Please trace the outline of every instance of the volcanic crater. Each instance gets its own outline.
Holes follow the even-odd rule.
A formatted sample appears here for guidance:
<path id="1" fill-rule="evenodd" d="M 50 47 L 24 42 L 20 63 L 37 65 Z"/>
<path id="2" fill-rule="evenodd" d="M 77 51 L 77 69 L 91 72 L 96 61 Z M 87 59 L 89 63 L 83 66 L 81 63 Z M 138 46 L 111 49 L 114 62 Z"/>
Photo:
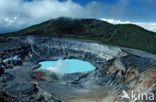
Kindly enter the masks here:
<path id="1" fill-rule="evenodd" d="M 1 37 L 0 40 L 0 90 L 0 99 L 9 102 L 16 102 L 14 101 L 24 102 L 75 102 L 125 102 L 125 100 L 122 100 L 122 91 L 124 90 L 130 94 L 130 90 L 132 90 L 137 91 L 137 90 L 149 92 L 155 92 L 156 86 L 155 82 L 156 72 L 156 55 L 149 53 L 133 49 L 104 44 L 95 41 L 70 38 L 57 38 L 53 37 L 31 36 L 22 36 L 20 37 Z M 89 62 L 96 68 L 90 71 L 82 72 L 70 73 L 62 74 L 46 70 L 37 69 L 41 66 L 38 62 L 45 61 L 55 61 L 60 59 L 77 59 Z"/>

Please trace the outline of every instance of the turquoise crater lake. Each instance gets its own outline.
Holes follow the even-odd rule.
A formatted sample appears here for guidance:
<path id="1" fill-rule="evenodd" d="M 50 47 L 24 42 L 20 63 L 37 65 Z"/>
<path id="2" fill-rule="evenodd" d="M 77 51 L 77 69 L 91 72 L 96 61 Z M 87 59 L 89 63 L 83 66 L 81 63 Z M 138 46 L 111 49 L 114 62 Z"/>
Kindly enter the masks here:
<path id="1" fill-rule="evenodd" d="M 65 60 L 49 61 L 43 61 L 38 64 L 41 64 L 41 67 L 38 69 L 45 69 L 53 72 L 60 73 L 69 73 L 84 72 L 90 71 L 96 68 L 91 64 L 89 62 L 75 59 L 65 59 Z"/>

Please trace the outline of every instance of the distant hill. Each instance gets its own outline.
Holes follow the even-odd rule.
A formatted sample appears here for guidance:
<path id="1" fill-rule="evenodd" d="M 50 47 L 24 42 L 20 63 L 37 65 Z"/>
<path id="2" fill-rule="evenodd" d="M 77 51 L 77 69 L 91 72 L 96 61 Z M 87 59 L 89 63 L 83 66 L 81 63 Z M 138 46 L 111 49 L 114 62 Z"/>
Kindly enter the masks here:
<path id="1" fill-rule="evenodd" d="M 122 24 L 114 25 L 107 22 L 95 19 L 75 19 L 60 17 L 61 18 L 54 19 L 44 22 L 40 24 L 34 25 L 25 29 L 15 32 L 3 34 L 0 35 L 2 37 L 18 36 L 35 35 L 45 36 L 58 37 L 69 37 L 83 39 L 87 39 L 96 40 L 100 41 L 104 43 L 112 44 L 126 47 L 138 49 L 153 53 L 156 53 L 156 33 L 144 29 L 136 25 L 130 24 Z"/>

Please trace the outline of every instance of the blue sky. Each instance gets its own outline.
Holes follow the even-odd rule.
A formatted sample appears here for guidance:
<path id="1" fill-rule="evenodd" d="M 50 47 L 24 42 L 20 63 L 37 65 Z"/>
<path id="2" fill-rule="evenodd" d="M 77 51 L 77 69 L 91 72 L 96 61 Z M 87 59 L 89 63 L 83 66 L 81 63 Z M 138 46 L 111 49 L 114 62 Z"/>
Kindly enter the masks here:
<path id="1" fill-rule="evenodd" d="M 156 0 L 71 0 L 74 2 L 79 4 L 83 6 L 87 6 L 86 5 L 92 2 L 96 2 L 104 6 L 108 6 L 110 7 L 106 7 L 109 9 L 103 10 L 102 14 L 103 13 L 104 13 L 103 16 L 105 18 L 114 18 L 126 20 L 137 21 L 145 21 L 145 20 L 149 22 L 156 22 Z M 115 16 L 117 14 L 114 14 L 114 16 L 113 16 L 109 13 L 111 8 L 111 12 L 115 13 L 115 11 L 117 10 L 112 10 L 113 8 L 116 9 L 120 9 L 120 7 L 122 8 L 122 6 L 124 10 L 118 11 L 119 13 L 119 15 Z M 59 0 L 57 1 L 64 2 L 68 0 L 66 0 Z M 116 5 L 120 5 L 120 6 L 119 8 L 118 6 L 116 7 L 111 7 Z M 34 0 L 23 0 L 25 1 L 29 1 L 30 2 Z M 106 13 L 108 14 L 105 14 Z"/>
<path id="2" fill-rule="evenodd" d="M 105 3 L 110 4 L 116 3 L 118 0 L 72 0 L 72 1 L 80 4 L 84 6 L 89 3 L 93 1 Z M 30 2 L 34 0 L 23 0 L 26 1 L 30 1 Z M 67 0 L 65 0 L 58 0 L 62 2 L 65 1 Z"/>
<path id="3" fill-rule="evenodd" d="M 19 30 L 32 25 L 51 19 L 63 16 L 65 17 L 78 18 L 94 18 L 104 20 L 114 24 L 125 23 L 133 23 L 152 31 L 156 31 L 156 0 L 0 0 L 0 13 L 1 11 L 0 18 L 0 33 L 2 33 Z"/>

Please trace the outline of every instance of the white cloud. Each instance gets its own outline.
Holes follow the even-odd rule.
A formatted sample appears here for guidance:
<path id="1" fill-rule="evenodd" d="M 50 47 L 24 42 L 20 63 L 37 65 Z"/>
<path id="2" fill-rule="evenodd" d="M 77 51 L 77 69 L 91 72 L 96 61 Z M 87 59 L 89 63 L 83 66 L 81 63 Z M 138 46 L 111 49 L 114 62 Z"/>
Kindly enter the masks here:
<path id="1" fill-rule="evenodd" d="M 25 2 L 22 0 L 13 0 L 15 1 L 9 0 L 0 0 L 0 31 L 5 28 L 7 30 L 13 29 L 17 30 L 22 28 L 27 27 L 31 25 L 39 23 L 53 18 L 62 17 L 71 17 L 76 18 L 95 17 L 100 15 L 101 13 L 99 7 L 100 9 L 100 4 L 96 3 L 97 2 L 92 2 L 85 6 L 81 6 L 81 5 L 70 0 L 69 0 L 62 2 L 61 2 L 57 0 L 34 0 L 31 2 Z"/>
<path id="2" fill-rule="evenodd" d="M 11 25 L 16 21 L 17 17 L 16 16 L 12 18 L 4 18 L 4 21 L 7 23 L 5 24 Z"/>
<path id="3" fill-rule="evenodd" d="M 156 22 L 135 22 L 127 21 L 123 21 L 115 19 L 110 19 L 100 18 L 100 20 L 103 20 L 113 24 L 135 24 L 144 28 L 148 30 L 156 32 Z"/>

